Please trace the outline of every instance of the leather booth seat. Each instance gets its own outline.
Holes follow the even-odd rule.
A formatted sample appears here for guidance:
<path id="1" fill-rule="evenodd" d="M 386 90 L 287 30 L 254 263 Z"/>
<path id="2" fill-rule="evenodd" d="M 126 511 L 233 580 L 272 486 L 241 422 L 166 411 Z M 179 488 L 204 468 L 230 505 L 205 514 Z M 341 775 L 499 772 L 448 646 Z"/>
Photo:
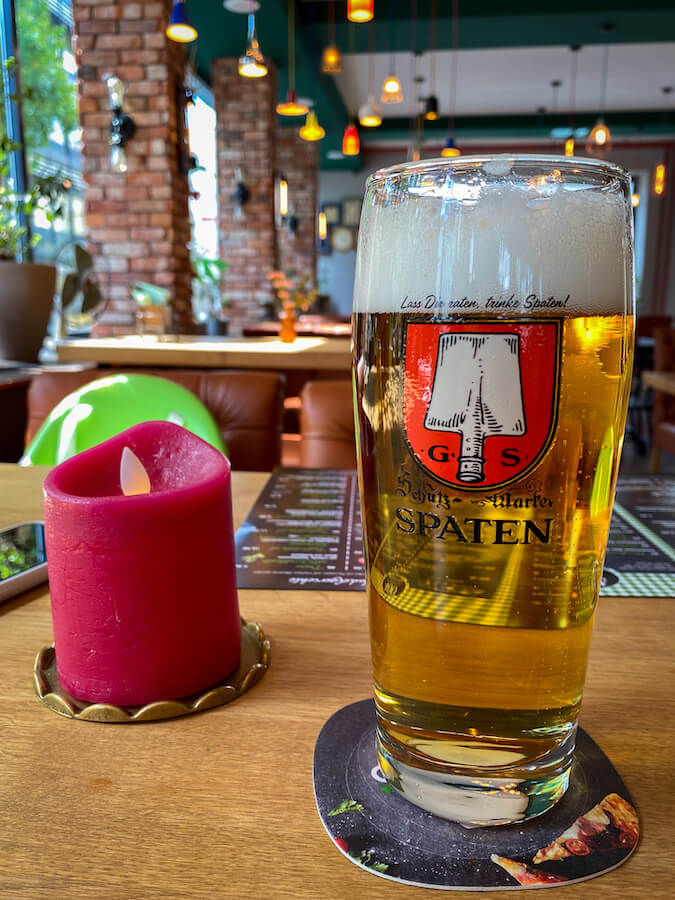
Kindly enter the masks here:
<path id="1" fill-rule="evenodd" d="M 301 391 L 300 424 L 300 466 L 311 468 L 325 468 L 352 469 L 356 467 L 355 432 L 351 381 L 344 380 L 340 381 L 323 380 L 307 382 Z"/>
<path id="2" fill-rule="evenodd" d="M 658 472 L 660 461 L 660 454 L 662 450 L 675 455 L 675 397 L 658 390 L 654 390 L 652 421 L 652 453 L 651 464 L 652 472 Z M 675 329 L 667 327 L 654 329 L 654 370 L 664 372 L 675 372 Z"/>
<path id="3" fill-rule="evenodd" d="M 155 375 L 173 381 L 195 394 L 208 409 L 216 422 L 228 449 L 229 459 L 234 470 L 269 471 L 280 464 L 284 388 L 285 384 L 284 375 L 272 372 L 224 370 L 154 369 L 91 369 L 86 371 L 41 373 L 33 378 L 28 393 L 28 419 L 26 433 L 26 446 L 30 442 L 38 429 L 54 407 L 68 394 L 103 376 L 128 373 Z"/>

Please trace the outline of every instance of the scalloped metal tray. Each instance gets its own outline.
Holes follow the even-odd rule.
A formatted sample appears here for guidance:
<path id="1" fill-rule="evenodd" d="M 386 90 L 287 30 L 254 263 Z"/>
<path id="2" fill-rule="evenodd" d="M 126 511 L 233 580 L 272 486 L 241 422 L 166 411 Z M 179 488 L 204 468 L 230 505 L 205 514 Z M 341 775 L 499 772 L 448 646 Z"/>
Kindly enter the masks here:
<path id="1" fill-rule="evenodd" d="M 269 666 L 270 642 L 265 637 L 262 627 L 256 623 L 247 623 L 242 620 L 241 658 L 239 667 L 225 678 L 204 691 L 176 700 L 160 700 L 138 707 L 122 707 L 104 703 L 93 703 L 73 697 L 62 688 L 58 679 L 54 646 L 44 647 L 37 655 L 34 666 L 34 684 L 36 693 L 41 702 L 55 712 L 68 718 L 107 723 L 128 724 L 166 719 L 203 711 L 229 703 L 248 690 L 260 680 Z"/>

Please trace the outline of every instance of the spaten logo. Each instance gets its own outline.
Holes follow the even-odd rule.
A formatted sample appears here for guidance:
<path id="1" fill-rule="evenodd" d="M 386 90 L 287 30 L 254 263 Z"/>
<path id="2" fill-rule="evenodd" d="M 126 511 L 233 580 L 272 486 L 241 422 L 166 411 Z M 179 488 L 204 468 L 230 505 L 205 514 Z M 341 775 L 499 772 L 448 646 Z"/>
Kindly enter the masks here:
<path id="1" fill-rule="evenodd" d="M 411 321 L 407 324 L 405 362 L 404 421 L 408 444 L 417 461 L 434 477 L 447 484 L 471 490 L 500 487 L 518 480 L 533 469 L 549 447 L 555 431 L 560 357 L 561 322 L 556 319 L 483 320 L 450 324 Z"/>

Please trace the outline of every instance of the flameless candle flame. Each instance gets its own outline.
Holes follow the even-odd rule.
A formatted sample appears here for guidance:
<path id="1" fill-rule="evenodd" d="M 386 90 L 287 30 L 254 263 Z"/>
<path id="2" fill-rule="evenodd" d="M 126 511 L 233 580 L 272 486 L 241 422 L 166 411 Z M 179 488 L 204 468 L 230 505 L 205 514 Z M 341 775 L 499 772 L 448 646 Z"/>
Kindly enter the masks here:
<path id="1" fill-rule="evenodd" d="M 120 467 L 120 481 L 123 494 L 127 496 L 150 493 L 150 482 L 148 474 L 140 460 L 128 447 L 124 447 L 121 458 Z"/>

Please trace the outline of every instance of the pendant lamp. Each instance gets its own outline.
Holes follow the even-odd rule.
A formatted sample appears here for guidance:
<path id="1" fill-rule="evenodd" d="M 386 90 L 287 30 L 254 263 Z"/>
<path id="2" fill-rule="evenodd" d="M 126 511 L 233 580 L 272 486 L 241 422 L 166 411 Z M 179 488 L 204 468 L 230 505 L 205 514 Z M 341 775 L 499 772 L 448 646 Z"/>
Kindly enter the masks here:
<path id="1" fill-rule="evenodd" d="M 572 60 L 570 78 L 569 124 L 569 135 L 564 144 L 564 155 L 567 157 L 573 157 L 575 153 L 574 128 L 574 121 L 576 101 L 576 87 L 577 75 L 578 53 L 580 49 L 580 44 L 569 46 L 572 53 Z"/>
<path id="2" fill-rule="evenodd" d="M 451 78 L 450 101 L 449 130 L 448 137 L 444 146 L 441 151 L 442 157 L 451 158 L 461 155 L 460 149 L 456 146 L 455 135 L 455 122 L 456 96 L 458 76 L 459 19 L 458 12 L 458 0 L 453 0 L 452 7 L 452 32 Z"/>
<path id="3" fill-rule="evenodd" d="M 306 104 L 298 102 L 295 87 L 295 1 L 291 0 L 288 10 L 288 47 L 289 69 L 289 87 L 286 96 L 285 101 L 277 104 L 276 111 L 279 115 L 293 117 L 308 114 L 309 108 Z"/>
<path id="4" fill-rule="evenodd" d="M 244 55 L 238 59 L 238 74 L 244 77 L 257 78 L 266 76 L 268 71 L 264 58 L 260 50 L 259 44 L 256 33 L 255 16 L 251 13 L 248 17 L 248 24 L 247 47 Z"/>
<path id="5" fill-rule="evenodd" d="M 165 32 L 167 37 L 171 40 L 178 43 L 189 43 L 197 39 L 198 33 L 190 21 L 184 0 L 175 0 L 169 21 Z"/>
<path id="6" fill-rule="evenodd" d="M 352 22 L 359 23 L 363 23 L 371 21 L 374 15 L 374 0 L 347 0 L 347 19 Z"/>
<path id="7" fill-rule="evenodd" d="M 335 40 L 335 17 L 334 0 L 331 0 L 329 10 L 329 45 L 324 48 L 322 55 L 320 66 L 320 71 L 324 74 L 338 74 L 342 72 L 342 58 Z"/>
<path id="8" fill-rule="evenodd" d="M 381 109 L 372 96 L 370 96 L 367 102 L 361 105 L 358 112 L 359 124 L 365 127 L 378 127 L 382 122 Z"/>
<path id="9" fill-rule="evenodd" d="M 438 107 L 438 99 L 434 94 L 425 99 L 425 103 L 424 118 L 428 121 L 434 121 L 439 118 Z"/>
<path id="10" fill-rule="evenodd" d="M 614 27 L 613 23 L 602 26 L 602 29 L 605 34 L 605 45 L 603 53 L 603 62 L 601 80 L 601 101 L 600 114 L 588 137 L 586 148 L 589 152 L 608 149 L 611 144 L 611 133 L 604 120 L 606 101 L 608 68 L 609 50 L 609 35 Z"/>
<path id="11" fill-rule="evenodd" d="M 380 99 L 381 103 L 394 104 L 403 103 L 403 95 L 400 81 L 394 71 L 392 65 L 391 73 L 385 79 L 383 83 Z"/>
<path id="12" fill-rule="evenodd" d="M 441 155 L 444 157 L 451 158 L 456 157 L 461 155 L 461 151 L 456 147 L 454 139 L 451 137 L 449 137 L 441 151 Z"/>
<path id="13" fill-rule="evenodd" d="M 322 139 L 325 135 L 325 130 L 318 122 L 316 114 L 313 109 L 307 113 L 305 124 L 299 129 L 299 136 L 304 140 L 312 142 Z"/>
<path id="14" fill-rule="evenodd" d="M 346 127 L 343 135 L 342 146 L 342 153 L 346 156 L 355 156 L 359 155 L 360 149 L 360 142 L 357 128 L 353 122 L 350 122 Z"/>
<path id="15" fill-rule="evenodd" d="M 380 107 L 376 102 L 374 98 L 374 29 L 372 23 L 369 32 L 369 92 L 367 102 L 361 105 L 358 112 L 359 123 L 364 127 L 372 128 L 381 125 L 382 121 L 382 111 Z"/>

